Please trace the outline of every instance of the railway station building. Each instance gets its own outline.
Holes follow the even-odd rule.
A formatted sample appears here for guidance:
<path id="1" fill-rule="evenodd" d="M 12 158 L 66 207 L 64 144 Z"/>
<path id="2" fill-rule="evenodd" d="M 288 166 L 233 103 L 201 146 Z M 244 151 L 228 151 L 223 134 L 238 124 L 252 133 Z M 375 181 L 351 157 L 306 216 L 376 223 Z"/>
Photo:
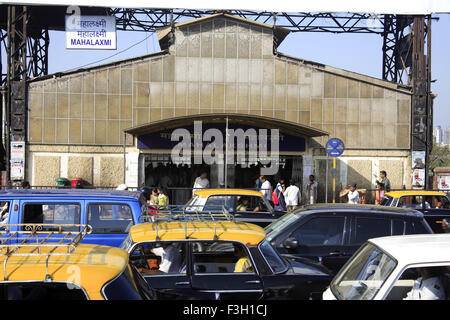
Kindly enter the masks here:
<path id="1" fill-rule="evenodd" d="M 373 189 L 380 170 L 386 170 L 393 189 L 411 186 L 411 88 L 406 86 L 286 55 L 277 50 L 282 41 L 289 41 L 289 30 L 264 24 L 223 13 L 179 23 L 157 31 L 161 51 L 150 54 L 86 69 L 73 70 L 32 79 L 27 83 L 28 125 L 26 148 L 26 179 L 34 186 L 54 186 L 58 177 L 80 177 L 88 185 L 114 187 L 124 182 L 131 187 L 153 184 L 152 175 L 162 166 L 181 171 L 173 186 L 187 186 L 198 172 L 195 164 L 177 164 L 172 162 L 171 151 L 177 142 L 171 141 L 171 133 L 178 128 L 193 129 L 196 121 L 201 121 L 203 131 L 213 128 L 225 133 L 227 128 L 279 129 L 279 156 L 280 174 L 304 186 L 310 174 L 314 174 L 319 182 L 319 193 L 323 194 L 326 187 L 326 141 L 336 136 L 345 143 L 345 152 L 337 159 L 336 184 L 357 183 L 360 188 Z M 227 163 L 227 187 L 252 187 L 254 164 L 240 165 Z M 219 166 L 208 166 L 212 187 L 224 184 L 217 173 Z"/>

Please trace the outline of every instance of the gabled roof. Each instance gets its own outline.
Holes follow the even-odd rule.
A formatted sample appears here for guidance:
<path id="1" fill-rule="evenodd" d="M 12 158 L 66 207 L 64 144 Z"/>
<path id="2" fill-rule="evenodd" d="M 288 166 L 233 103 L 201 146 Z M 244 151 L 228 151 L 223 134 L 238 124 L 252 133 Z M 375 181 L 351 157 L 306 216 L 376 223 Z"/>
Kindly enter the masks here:
<path id="1" fill-rule="evenodd" d="M 155 121 L 151 123 L 137 126 L 124 130 L 124 132 L 134 135 L 143 135 L 161 130 L 162 128 L 167 129 L 181 127 L 192 124 L 195 120 L 208 122 L 209 123 L 222 123 L 226 121 L 227 116 L 232 123 L 236 123 L 253 126 L 256 124 L 264 126 L 267 129 L 278 129 L 283 133 L 297 136 L 316 137 L 328 135 L 328 132 L 318 129 L 289 121 L 279 119 L 275 119 L 263 116 L 247 114 L 229 113 L 209 113 L 207 114 L 201 114 L 178 117 L 163 120 Z"/>
<path id="2" fill-rule="evenodd" d="M 235 20 L 239 22 L 248 24 L 264 28 L 273 30 L 274 36 L 274 43 L 277 48 L 281 43 L 290 32 L 290 30 L 285 28 L 275 26 L 262 23 L 256 21 L 243 18 L 233 15 L 222 12 L 222 13 L 213 14 L 205 17 L 190 20 L 174 24 L 173 28 L 178 28 L 190 25 L 204 22 L 219 17 L 224 17 Z M 156 30 L 157 37 L 160 43 L 161 49 L 166 49 L 167 43 L 166 39 L 172 30 L 172 26 Z"/>

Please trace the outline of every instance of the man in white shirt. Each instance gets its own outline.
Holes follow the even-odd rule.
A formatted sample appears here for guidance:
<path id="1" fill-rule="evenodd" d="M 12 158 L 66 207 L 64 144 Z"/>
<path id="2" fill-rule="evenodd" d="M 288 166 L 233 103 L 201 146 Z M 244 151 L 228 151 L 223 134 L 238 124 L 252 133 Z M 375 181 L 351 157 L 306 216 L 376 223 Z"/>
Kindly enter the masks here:
<path id="1" fill-rule="evenodd" d="M 261 179 L 262 183 L 260 191 L 266 199 L 271 200 L 272 191 L 272 187 L 270 181 L 268 181 L 266 176 L 263 176 Z"/>
<path id="2" fill-rule="evenodd" d="M 174 246 L 168 243 L 164 242 L 161 247 L 150 250 L 156 255 L 161 257 L 161 262 L 159 266 L 159 271 L 165 273 L 179 273 L 180 271 L 182 260 L 179 250 Z"/>
<path id="3" fill-rule="evenodd" d="M 406 297 L 402 300 L 445 300 L 446 296 L 444 288 L 438 272 L 435 272 L 436 268 L 419 268 L 421 276 L 415 281 L 412 289 L 408 292 Z"/>
<path id="4" fill-rule="evenodd" d="M 200 175 L 200 176 L 196 178 L 193 187 L 193 194 L 196 190 L 208 188 L 209 186 L 209 180 L 207 179 L 207 175 L 206 171 L 203 171 Z"/>
<path id="5" fill-rule="evenodd" d="M 301 202 L 301 194 L 300 189 L 293 183 L 295 182 L 291 182 L 291 183 L 284 193 L 285 200 L 288 212 L 294 211 L 299 205 Z"/>
<path id="6" fill-rule="evenodd" d="M 348 203 L 351 204 L 358 204 L 359 202 L 359 193 L 356 189 L 357 184 L 353 183 L 349 185 L 349 190 L 350 190 L 348 194 Z"/>

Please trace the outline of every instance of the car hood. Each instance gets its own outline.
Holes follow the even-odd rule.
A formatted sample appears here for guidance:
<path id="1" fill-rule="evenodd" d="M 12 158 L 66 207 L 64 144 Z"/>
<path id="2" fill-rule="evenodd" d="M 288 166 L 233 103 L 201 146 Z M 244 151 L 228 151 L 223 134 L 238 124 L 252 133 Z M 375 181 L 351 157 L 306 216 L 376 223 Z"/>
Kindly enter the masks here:
<path id="1" fill-rule="evenodd" d="M 322 265 L 312 260 L 287 254 L 282 255 L 285 261 L 289 263 L 290 267 L 291 267 L 289 272 L 296 273 L 294 274 L 299 274 L 311 276 L 319 276 L 330 277 L 330 281 L 333 277 L 333 273 L 329 269 Z"/>

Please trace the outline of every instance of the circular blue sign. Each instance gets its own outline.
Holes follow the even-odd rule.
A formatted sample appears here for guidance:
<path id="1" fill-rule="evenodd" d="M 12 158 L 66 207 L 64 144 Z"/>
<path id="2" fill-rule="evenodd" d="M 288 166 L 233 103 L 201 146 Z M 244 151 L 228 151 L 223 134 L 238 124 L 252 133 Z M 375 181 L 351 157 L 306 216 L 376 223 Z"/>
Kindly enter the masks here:
<path id="1" fill-rule="evenodd" d="M 344 151 L 344 144 L 340 139 L 336 138 L 331 138 L 326 144 L 326 151 L 329 156 L 333 157 L 337 157 L 341 155 Z"/>

